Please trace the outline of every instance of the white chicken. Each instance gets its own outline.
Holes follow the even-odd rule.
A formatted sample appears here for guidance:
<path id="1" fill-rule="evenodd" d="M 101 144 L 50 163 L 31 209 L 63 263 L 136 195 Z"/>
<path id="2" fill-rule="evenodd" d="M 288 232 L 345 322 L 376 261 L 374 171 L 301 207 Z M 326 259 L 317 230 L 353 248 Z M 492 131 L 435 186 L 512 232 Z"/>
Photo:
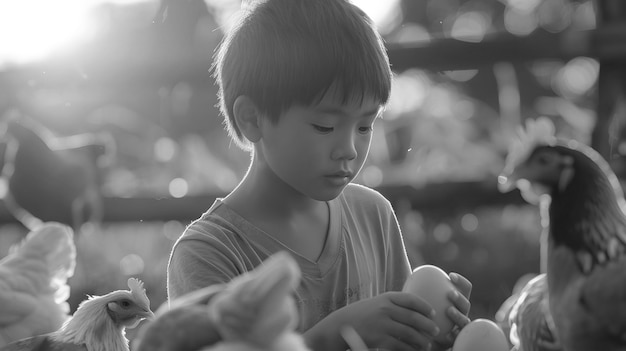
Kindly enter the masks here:
<path id="1" fill-rule="evenodd" d="M 135 328 L 143 319 L 155 317 L 150 308 L 150 303 L 142 282 L 135 278 L 128 278 L 128 285 L 131 291 L 117 290 L 102 296 L 92 296 L 81 302 L 73 316 L 64 323 L 61 328 L 53 332 L 18 340 L 0 348 L 0 351 L 129 351 L 129 342 L 125 335 L 126 328 Z"/>
<path id="2" fill-rule="evenodd" d="M 299 283 L 301 274 L 298 264 L 287 252 L 278 252 L 264 261 L 262 265 L 251 271 L 235 278 L 227 284 L 219 286 L 211 286 L 191 293 L 176 300 L 169 306 L 161 307 L 157 313 L 157 319 L 142 330 L 136 351 L 199 351 L 308 351 L 303 339 L 295 330 L 297 319 L 297 309 L 292 294 Z"/>
<path id="3" fill-rule="evenodd" d="M 76 250 L 73 237 L 73 230 L 68 226 L 53 222 L 43 223 L 40 228 L 29 233 L 21 243 L 13 247 L 7 256 L 0 260 L 0 347 L 16 340 L 58 330 L 69 317 L 70 308 L 67 302 L 70 291 L 67 281 L 74 273 L 76 258 Z"/>

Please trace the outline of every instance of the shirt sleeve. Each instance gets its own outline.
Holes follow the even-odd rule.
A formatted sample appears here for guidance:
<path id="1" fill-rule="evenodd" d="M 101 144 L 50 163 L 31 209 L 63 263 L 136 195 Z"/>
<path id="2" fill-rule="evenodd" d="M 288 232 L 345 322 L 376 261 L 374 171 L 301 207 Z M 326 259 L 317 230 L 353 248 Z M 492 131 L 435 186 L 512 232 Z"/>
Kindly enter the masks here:
<path id="1" fill-rule="evenodd" d="M 167 270 L 167 285 L 168 299 L 171 300 L 198 289 L 217 284 L 227 283 L 241 273 L 241 269 L 237 267 L 235 259 L 230 255 L 231 250 L 218 240 L 208 235 L 203 235 L 199 238 L 194 238 L 193 229 L 188 228 L 186 233 L 179 239 L 172 249 Z"/>

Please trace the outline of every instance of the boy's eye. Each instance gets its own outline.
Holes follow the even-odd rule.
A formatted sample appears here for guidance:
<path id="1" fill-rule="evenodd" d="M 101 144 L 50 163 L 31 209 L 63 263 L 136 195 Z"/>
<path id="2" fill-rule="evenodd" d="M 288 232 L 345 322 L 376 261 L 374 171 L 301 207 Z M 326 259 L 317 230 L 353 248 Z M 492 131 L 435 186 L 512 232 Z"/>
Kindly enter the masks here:
<path id="1" fill-rule="evenodd" d="M 319 132 L 326 133 L 332 132 L 333 130 L 333 128 L 331 127 L 326 127 L 314 124 L 311 125 Z"/>
<path id="2" fill-rule="evenodd" d="M 359 128 L 359 132 L 363 133 L 361 134 L 366 134 L 371 132 L 373 130 L 372 126 L 364 126 L 366 127 L 361 127 Z"/>

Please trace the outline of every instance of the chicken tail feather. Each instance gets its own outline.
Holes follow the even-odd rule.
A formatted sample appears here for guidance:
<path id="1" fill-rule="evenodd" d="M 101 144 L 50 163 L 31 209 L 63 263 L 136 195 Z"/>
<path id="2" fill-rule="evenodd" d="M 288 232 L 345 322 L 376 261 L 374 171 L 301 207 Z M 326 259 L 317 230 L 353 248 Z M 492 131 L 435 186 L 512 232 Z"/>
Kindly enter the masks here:
<path id="1" fill-rule="evenodd" d="M 50 283 L 50 288 L 56 291 L 55 296 L 55 301 L 59 303 L 68 299 L 69 293 L 69 288 L 67 285 L 67 281 L 74 273 L 76 258 L 76 250 L 73 237 L 73 230 L 69 227 L 59 223 L 51 222 L 47 222 L 30 232 L 21 243 L 11 248 L 10 255 L 18 254 L 22 257 L 44 260 L 49 273 Z"/>

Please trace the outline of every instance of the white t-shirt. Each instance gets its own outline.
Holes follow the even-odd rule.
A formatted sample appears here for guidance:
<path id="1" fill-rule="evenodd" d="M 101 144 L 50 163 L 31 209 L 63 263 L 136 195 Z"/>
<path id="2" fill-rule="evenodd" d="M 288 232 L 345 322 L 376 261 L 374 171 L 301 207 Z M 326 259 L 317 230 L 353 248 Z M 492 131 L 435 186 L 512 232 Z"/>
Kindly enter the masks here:
<path id="1" fill-rule="evenodd" d="M 399 226 L 390 202 L 374 189 L 350 183 L 338 197 L 328 202 L 330 218 L 329 231 L 320 257 L 314 262 L 301 256 L 236 213 L 219 199 L 198 219 L 189 225 L 173 247 L 168 266 L 167 276 L 168 298 L 172 300 L 194 290 L 215 284 L 227 283 L 236 276 L 252 270 L 277 251 L 289 251 L 297 261 L 302 271 L 301 283 L 294 295 L 298 306 L 300 321 L 297 329 L 303 333 L 331 312 L 350 303 L 389 291 L 400 291 L 411 270 Z"/>

